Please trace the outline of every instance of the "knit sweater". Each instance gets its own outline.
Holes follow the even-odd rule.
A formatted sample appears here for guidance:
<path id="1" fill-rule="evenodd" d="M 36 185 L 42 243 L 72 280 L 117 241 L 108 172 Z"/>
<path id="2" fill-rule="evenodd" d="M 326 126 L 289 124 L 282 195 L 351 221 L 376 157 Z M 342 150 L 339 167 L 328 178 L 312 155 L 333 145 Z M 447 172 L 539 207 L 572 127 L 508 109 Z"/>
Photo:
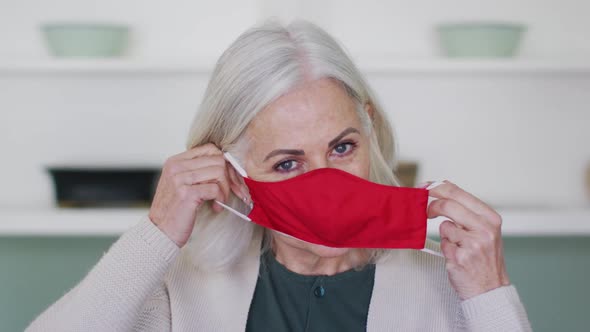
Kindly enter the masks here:
<path id="1" fill-rule="evenodd" d="M 212 272 L 198 269 L 191 261 L 187 251 L 181 249 L 145 216 L 116 241 L 81 281 L 31 322 L 25 331 L 244 331 L 259 271 L 260 257 L 260 235 L 255 239 L 241 263 L 224 272 Z M 367 320 L 367 331 L 532 331 L 526 313 L 514 285 L 500 287 L 466 300 L 460 300 L 449 282 L 443 258 L 414 250 L 396 250 L 390 259 L 376 264 L 374 285 Z M 429 240 L 426 245 L 430 249 L 440 251 L 437 243 Z"/>

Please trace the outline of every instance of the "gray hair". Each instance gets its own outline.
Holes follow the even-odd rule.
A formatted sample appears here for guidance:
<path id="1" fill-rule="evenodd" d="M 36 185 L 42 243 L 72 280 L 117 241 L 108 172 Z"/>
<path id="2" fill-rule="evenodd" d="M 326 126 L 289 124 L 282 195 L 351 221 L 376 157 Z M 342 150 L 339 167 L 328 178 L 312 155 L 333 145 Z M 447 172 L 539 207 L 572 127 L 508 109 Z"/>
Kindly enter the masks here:
<path id="1" fill-rule="evenodd" d="M 303 20 L 296 20 L 285 26 L 274 20 L 270 20 L 249 29 L 237 38 L 221 56 L 215 66 L 200 107 L 193 120 L 188 137 L 187 150 L 209 142 L 241 159 L 241 139 L 250 121 L 267 105 L 302 82 L 322 78 L 330 78 L 340 83 L 357 105 L 357 112 L 363 126 L 363 130 L 370 139 L 370 181 L 388 185 L 400 185 L 393 173 L 395 166 L 395 148 L 392 128 L 373 93 L 360 72 L 338 42 L 318 26 Z M 222 270 L 237 263 L 252 243 L 255 236 L 264 233 L 263 227 L 245 221 L 225 211 L 218 213 L 213 212 L 209 206 L 203 205 L 197 215 L 197 221 L 188 246 L 193 263 L 204 269 Z M 239 198 L 232 194 L 227 203 L 245 214 L 249 212 L 247 207 Z M 371 261 L 376 261 L 386 251 L 366 249 Z M 363 109 L 368 103 L 373 109 L 371 118 Z"/>

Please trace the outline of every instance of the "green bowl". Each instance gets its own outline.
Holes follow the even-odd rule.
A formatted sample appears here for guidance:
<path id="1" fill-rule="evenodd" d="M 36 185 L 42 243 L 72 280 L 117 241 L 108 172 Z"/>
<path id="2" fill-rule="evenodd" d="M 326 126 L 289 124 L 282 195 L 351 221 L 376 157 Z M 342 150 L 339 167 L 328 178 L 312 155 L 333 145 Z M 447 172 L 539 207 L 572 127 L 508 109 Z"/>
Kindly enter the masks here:
<path id="1" fill-rule="evenodd" d="M 127 47 L 129 30 L 127 26 L 120 25 L 106 24 L 60 23 L 62 24 L 46 24 L 41 27 L 50 51 L 53 55 L 61 57 L 113 57 L 122 55 Z"/>
<path id="2" fill-rule="evenodd" d="M 523 35 L 526 30 L 525 26 L 520 24 L 498 23 L 456 23 L 438 25 L 437 30 L 441 46 L 444 53 L 450 57 L 509 57 L 514 56 L 517 51 Z"/>

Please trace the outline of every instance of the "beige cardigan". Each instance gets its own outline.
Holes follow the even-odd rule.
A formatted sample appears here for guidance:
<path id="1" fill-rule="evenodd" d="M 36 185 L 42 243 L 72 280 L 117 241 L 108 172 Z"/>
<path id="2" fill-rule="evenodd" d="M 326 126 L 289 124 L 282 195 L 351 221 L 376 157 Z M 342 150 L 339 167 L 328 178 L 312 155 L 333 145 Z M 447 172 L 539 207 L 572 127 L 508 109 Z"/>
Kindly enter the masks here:
<path id="1" fill-rule="evenodd" d="M 244 331 L 259 269 L 259 239 L 254 242 L 242 264 L 225 273 L 207 273 L 194 267 L 185 253 L 150 221 L 146 214 L 140 221 L 117 240 L 82 281 L 36 318 L 25 331 Z M 374 287 L 368 314 L 367 331 L 532 331 L 525 310 L 514 287 L 508 286 L 499 288 L 461 302 L 448 282 L 443 258 L 413 250 L 397 250 L 392 259 L 376 265 Z M 436 243 L 428 241 L 427 247 L 439 251 Z"/>

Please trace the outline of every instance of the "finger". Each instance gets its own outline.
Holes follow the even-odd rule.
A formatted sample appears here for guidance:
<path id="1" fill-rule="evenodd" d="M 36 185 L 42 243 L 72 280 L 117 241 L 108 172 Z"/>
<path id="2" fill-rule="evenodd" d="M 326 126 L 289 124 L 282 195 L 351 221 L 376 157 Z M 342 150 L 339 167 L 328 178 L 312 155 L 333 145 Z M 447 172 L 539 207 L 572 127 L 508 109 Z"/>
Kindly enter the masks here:
<path id="1" fill-rule="evenodd" d="M 189 200 L 197 204 L 197 206 L 201 206 L 204 202 L 209 201 L 215 199 L 219 199 L 223 197 L 223 194 L 219 186 L 215 183 L 200 183 L 202 184 L 187 185 L 188 191 L 187 195 Z M 222 207 L 214 203 L 214 207 L 216 206 L 222 208 Z"/>
<path id="2" fill-rule="evenodd" d="M 188 171 L 195 170 L 212 166 L 225 166 L 226 162 L 222 155 L 216 155 L 214 156 L 203 156 L 191 159 L 183 159 L 175 160 L 173 166 L 169 168 L 171 174 L 175 174 Z"/>
<path id="3" fill-rule="evenodd" d="M 466 240 L 468 235 L 466 230 L 459 228 L 456 224 L 449 220 L 446 220 L 440 224 L 439 229 L 440 239 L 445 238 L 460 247 L 461 247 L 464 240 Z"/>
<path id="4" fill-rule="evenodd" d="M 447 262 L 456 262 L 456 254 L 458 247 L 455 243 L 451 242 L 448 238 L 441 238 L 441 243 L 440 241 L 441 249 L 441 250 L 443 254 L 447 260 Z"/>
<path id="5" fill-rule="evenodd" d="M 478 198 L 464 190 L 455 184 L 445 180 L 445 183 L 429 191 L 430 196 L 441 199 L 451 199 L 460 203 L 477 214 L 482 215 L 489 219 L 495 219 L 500 216 L 489 206 Z"/>
<path id="6" fill-rule="evenodd" d="M 450 199 L 439 199 L 430 203 L 427 210 L 427 215 L 429 219 L 441 216 L 449 218 L 462 227 L 471 230 L 487 227 L 487 223 L 482 216 L 479 215 L 468 209 L 457 201 Z"/>
<path id="7" fill-rule="evenodd" d="M 168 159 L 175 160 L 184 160 L 191 159 L 202 156 L 222 155 L 222 151 L 215 145 L 211 143 L 206 144 L 194 147 L 171 157 Z"/>
<path id="8" fill-rule="evenodd" d="M 205 183 L 217 183 L 222 191 L 223 194 L 222 199 L 224 203 L 229 195 L 230 187 L 228 178 L 226 174 L 226 167 L 214 166 L 210 166 L 201 169 L 182 172 L 174 175 L 174 180 L 177 185 L 191 185 Z"/>

